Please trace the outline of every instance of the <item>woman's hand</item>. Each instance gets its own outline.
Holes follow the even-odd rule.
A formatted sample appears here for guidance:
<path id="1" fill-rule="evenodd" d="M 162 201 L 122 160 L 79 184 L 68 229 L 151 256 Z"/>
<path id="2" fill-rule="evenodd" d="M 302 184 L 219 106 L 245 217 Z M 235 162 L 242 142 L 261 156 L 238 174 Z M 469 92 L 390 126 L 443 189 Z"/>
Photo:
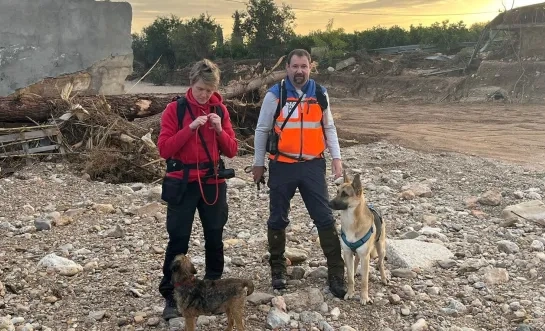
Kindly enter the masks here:
<path id="1" fill-rule="evenodd" d="M 220 134 L 222 132 L 221 119 L 216 113 L 211 113 L 209 114 L 208 115 L 208 119 L 210 120 L 212 127 L 216 132 L 218 134 Z"/>
<path id="2" fill-rule="evenodd" d="M 194 131 L 195 130 L 206 123 L 208 121 L 208 117 L 205 115 L 197 117 L 190 125 L 189 124 L 190 129 Z"/>

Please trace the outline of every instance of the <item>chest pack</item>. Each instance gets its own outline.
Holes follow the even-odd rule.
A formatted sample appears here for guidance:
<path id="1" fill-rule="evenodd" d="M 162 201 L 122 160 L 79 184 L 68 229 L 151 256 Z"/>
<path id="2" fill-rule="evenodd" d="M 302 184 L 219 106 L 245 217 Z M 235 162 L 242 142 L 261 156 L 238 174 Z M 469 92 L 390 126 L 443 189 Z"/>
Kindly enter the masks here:
<path id="1" fill-rule="evenodd" d="M 279 135 L 274 128 L 275 123 L 279 116 L 287 101 L 287 91 L 284 78 L 278 83 L 280 101 L 277 106 L 274 116 L 273 127 L 270 131 L 267 139 L 266 150 L 269 154 L 277 156 L 274 158 L 275 162 L 280 154 L 286 156 L 278 150 Z M 328 102 L 321 86 L 315 82 L 315 92 L 316 100 L 322 110 L 322 114 L 328 107 Z M 303 97 L 308 91 L 303 91 L 302 94 L 290 110 L 287 115 L 280 128 L 280 132 L 282 132 L 290 117 L 297 108 Z M 327 140 L 323 123 L 323 115 L 320 121 L 324 139 Z"/>
<path id="2" fill-rule="evenodd" d="M 280 93 L 280 102 L 277 107 L 274 118 L 275 122 L 280 114 L 280 112 L 285 105 L 287 101 L 287 90 L 283 79 L 277 83 Z M 317 101 L 321 108 L 323 113 L 328 107 L 328 102 L 322 88 L 319 84 L 315 82 L 315 94 Z M 293 108 L 294 110 L 297 106 L 297 103 Z M 290 115 L 291 113 L 293 111 L 290 111 Z M 287 118 L 289 118 L 289 114 L 288 116 Z"/>

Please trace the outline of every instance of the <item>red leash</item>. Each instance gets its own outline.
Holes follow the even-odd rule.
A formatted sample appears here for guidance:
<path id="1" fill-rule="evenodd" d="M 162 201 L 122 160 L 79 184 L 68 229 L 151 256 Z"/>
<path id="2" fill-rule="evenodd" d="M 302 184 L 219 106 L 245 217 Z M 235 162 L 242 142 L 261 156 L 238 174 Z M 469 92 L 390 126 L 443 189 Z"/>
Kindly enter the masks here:
<path id="1" fill-rule="evenodd" d="M 219 188 L 217 168 L 217 160 L 213 161 L 214 175 L 215 175 L 216 183 L 216 195 L 215 199 L 213 203 L 209 203 L 206 199 L 203 189 L 200 176 L 200 172 L 198 164 L 199 164 L 199 158 L 198 147 L 196 153 L 197 163 L 197 177 L 201 193 L 201 195 L 203 199 L 206 204 L 211 206 L 215 204 L 217 202 L 219 194 Z M 197 147 L 199 143 L 198 135 L 199 126 L 195 132 L 196 141 Z M 212 152 L 213 151 L 215 151 L 217 147 L 217 143 L 215 139 L 214 139 Z"/>

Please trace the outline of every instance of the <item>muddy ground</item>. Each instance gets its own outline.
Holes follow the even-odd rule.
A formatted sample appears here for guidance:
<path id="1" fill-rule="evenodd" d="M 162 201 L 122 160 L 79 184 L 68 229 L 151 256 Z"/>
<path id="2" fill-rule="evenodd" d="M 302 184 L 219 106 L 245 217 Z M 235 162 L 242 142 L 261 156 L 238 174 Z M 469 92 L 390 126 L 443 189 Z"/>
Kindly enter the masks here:
<path id="1" fill-rule="evenodd" d="M 332 99 L 332 105 L 337 125 L 343 138 L 361 140 L 362 142 L 382 139 L 405 147 L 428 152 L 449 151 L 512 162 L 536 169 L 545 169 L 545 128 L 544 105 L 497 103 L 423 103 L 419 104 L 399 103 L 364 103 L 355 99 Z"/>

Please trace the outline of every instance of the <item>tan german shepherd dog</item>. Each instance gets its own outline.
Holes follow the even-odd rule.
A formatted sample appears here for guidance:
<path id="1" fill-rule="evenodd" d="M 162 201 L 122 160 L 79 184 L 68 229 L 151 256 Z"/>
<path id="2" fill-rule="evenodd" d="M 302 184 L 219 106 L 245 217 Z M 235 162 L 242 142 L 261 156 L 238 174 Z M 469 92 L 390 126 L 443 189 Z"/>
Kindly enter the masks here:
<path id="1" fill-rule="evenodd" d="M 360 260 L 362 261 L 361 276 L 362 287 L 361 285 L 360 303 L 364 305 L 373 303 L 368 294 L 368 283 L 370 258 L 376 258 L 378 255 L 378 268 L 380 272 L 382 283 L 388 285 L 384 263 L 386 252 L 386 227 L 380 215 L 373 209 L 368 206 L 363 191 L 360 174 L 357 174 L 351 183 L 345 171 L 343 175 L 344 182 L 338 186 L 338 190 L 337 195 L 328 203 L 332 209 L 341 211 L 341 244 L 343 251 L 343 258 L 347 268 L 348 290 L 344 300 L 354 297 L 354 274 Z"/>

